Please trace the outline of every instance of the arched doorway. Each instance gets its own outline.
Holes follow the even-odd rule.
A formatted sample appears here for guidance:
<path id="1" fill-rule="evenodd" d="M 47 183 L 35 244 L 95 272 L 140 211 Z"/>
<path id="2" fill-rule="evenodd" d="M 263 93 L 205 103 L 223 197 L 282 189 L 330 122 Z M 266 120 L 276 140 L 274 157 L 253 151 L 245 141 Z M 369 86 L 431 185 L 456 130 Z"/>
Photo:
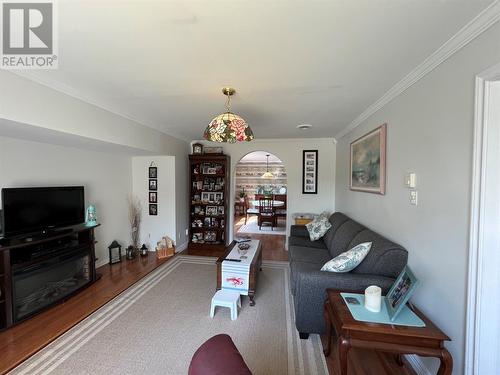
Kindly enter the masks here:
<path id="1" fill-rule="evenodd" d="M 233 232 L 235 237 L 240 236 L 246 236 L 253 237 L 265 235 L 286 236 L 287 204 L 287 176 L 284 163 L 278 157 L 267 151 L 253 151 L 241 158 L 235 168 L 235 216 Z M 259 214 L 260 205 L 264 200 L 268 200 L 272 207 L 273 215 L 272 220 L 262 220 Z"/>

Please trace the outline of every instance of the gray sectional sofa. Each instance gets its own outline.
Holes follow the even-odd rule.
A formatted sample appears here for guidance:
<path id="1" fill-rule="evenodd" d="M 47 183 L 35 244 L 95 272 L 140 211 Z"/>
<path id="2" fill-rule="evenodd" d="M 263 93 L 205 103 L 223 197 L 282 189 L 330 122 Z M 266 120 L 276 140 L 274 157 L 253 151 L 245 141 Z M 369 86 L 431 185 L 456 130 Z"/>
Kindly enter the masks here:
<path id="1" fill-rule="evenodd" d="M 329 220 L 332 226 L 322 239 L 311 241 L 307 230 L 305 226 L 292 225 L 288 243 L 291 272 L 291 289 L 294 297 L 295 311 L 295 322 L 301 338 L 306 339 L 310 333 L 324 333 L 325 329 L 323 314 L 323 307 L 326 296 L 326 288 L 333 288 L 363 292 L 365 288 L 371 285 L 379 285 L 385 294 L 407 263 L 408 253 L 404 248 L 363 226 L 340 212 L 336 212 L 330 216 Z M 324 263 L 342 253 L 363 242 L 372 242 L 371 250 L 361 264 L 349 273 L 333 273 L 320 270 Z"/>

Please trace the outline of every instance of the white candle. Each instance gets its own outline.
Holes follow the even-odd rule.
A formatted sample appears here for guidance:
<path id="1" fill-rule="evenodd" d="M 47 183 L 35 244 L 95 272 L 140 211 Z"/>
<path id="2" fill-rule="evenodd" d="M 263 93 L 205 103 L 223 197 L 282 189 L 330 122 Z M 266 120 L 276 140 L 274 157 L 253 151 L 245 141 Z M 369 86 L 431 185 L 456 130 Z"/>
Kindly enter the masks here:
<path id="1" fill-rule="evenodd" d="M 381 288 L 377 286 L 373 285 L 365 289 L 365 308 L 370 311 L 375 312 L 380 312 L 381 308 Z"/>

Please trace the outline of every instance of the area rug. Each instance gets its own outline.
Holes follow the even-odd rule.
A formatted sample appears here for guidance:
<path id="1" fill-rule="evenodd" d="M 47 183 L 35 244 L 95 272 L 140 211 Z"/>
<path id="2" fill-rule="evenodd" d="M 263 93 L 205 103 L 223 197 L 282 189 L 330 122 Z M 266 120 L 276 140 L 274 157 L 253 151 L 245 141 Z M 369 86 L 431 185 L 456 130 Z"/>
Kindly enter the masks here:
<path id="1" fill-rule="evenodd" d="M 282 220 L 278 220 L 278 226 L 271 229 L 270 225 L 261 226 L 263 227 L 260 231 L 257 221 L 257 216 L 250 216 L 247 221 L 247 225 L 243 224 L 238 230 L 237 233 L 258 234 L 282 235 L 286 235 L 286 227 Z M 240 220 L 244 223 L 244 219 Z"/>
<path id="2" fill-rule="evenodd" d="M 285 262 L 264 262 L 262 271 L 259 276 L 255 298 L 256 306 L 250 307 L 246 296 L 236 321 L 231 321 L 229 309 L 218 308 L 213 319 L 209 317 L 210 302 L 215 290 L 216 271 L 215 258 L 178 255 L 134 285 L 13 370 L 11 374 L 169 374 L 186 374 L 193 354 L 204 341 L 216 334 L 225 333 L 230 335 L 253 373 L 257 374 L 328 374 L 319 335 L 311 335 L 309 340 L 300 340 L 294 325 L 293 301 L 289 291 L 289 265 Z"/>

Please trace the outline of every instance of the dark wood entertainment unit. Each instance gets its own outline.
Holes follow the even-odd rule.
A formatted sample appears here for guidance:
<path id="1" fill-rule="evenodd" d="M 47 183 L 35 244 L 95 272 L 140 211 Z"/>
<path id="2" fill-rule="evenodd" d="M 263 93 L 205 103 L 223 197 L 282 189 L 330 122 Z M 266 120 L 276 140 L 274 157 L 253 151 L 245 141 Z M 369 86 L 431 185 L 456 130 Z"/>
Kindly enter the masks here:
<path id="1" fill-rule="evenodd" d="M 10 239 L 0 238 L 0 331 L 8 328 L 50 307 L 67 299 L 79 291 L 95 282 L 98 278 L 95 268 L 95 242 L 94 229 L 100 225 L 88 226 L 83 224 L 60 229 L 45 235 L 33 237 L 28 236 Z"/>

